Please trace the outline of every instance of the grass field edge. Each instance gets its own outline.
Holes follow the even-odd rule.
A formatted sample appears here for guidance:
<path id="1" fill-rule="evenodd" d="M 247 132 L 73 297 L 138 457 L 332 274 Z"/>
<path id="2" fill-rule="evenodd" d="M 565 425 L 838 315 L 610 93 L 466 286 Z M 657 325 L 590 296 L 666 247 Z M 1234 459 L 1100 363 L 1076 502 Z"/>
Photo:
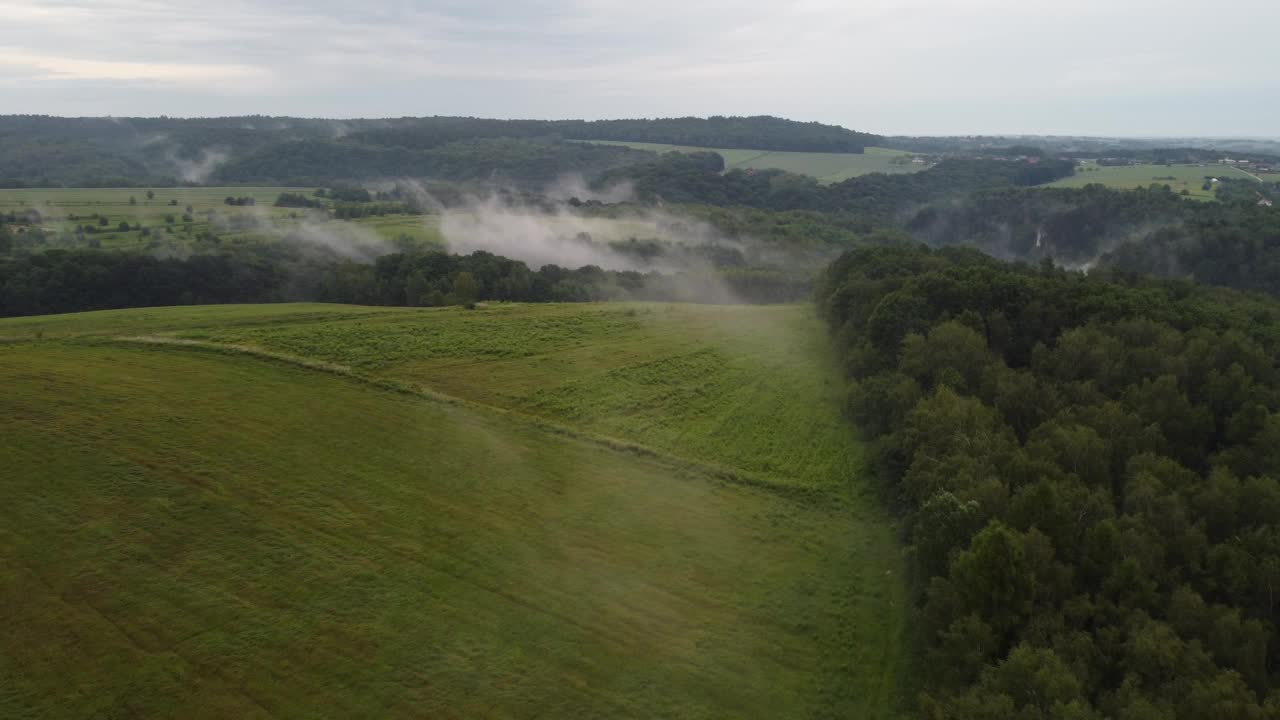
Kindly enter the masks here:
<path id="1" fill-rule="evenodd" d="M 737 469 L 689 459 L 639 443 L 585 431 L 522 412 L 465 399 L 413 384 L 361 374 L 349 366 L 273 351 L 250 345 L 221 343 L 199 340 L 151 335 L 106 337 L 66 341 L 75 344 L 108 344 L 138 347 L 157 347 L 240 356 L 343 377 L 378 389 L 442 404 L 501 416 L 553 434 L 585 442 L 617 452 L 630 454 L 655 461 L 677 470 L 696 473 L 706 478 L 735 485 L 753 488 L 805 503 L 827 502 L 844 499 L 840 489 L 789 485 Z"/>

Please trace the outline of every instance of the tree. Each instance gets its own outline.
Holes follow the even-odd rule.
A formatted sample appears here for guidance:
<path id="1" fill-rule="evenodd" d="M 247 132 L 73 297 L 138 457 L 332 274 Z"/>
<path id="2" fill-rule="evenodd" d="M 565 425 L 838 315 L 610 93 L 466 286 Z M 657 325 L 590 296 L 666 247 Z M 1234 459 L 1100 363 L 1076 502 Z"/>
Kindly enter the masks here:
<path id="1" fill-rule="evenodd" d="M 155 197 L 155 193 L 154 191 L 149 189 L 146 193 L 146 196 L 148 200 L 153 200 Z"/>
<path id="2" fill-rule="evenodd" d="M 132 205 L 137 205 L 137 201 L 136 197 L 130 195 L 129 199 L 129 203 L 132 207 Z"/>
<path id="3" fill-rule="evenodd" d="M 452 281 L 452 286 L 453 294 L 457 303 L 469 307 L 474 306 L 477 297 L 478 289 L 474 276 L 469 272 L 464 271 L 456 274 Z"/>
<path id="4" fill-rule="evenodd" d="M 1024 551 L 1022 538 L 1017 532 L 997 521 L 993 521 L 974 537 L 969 550 L 960 553 L 952 563 L 951 576 L 967 607 L 979 613 L 998 634 L 1007 633 L 1029 614 L 1035 585 Z"/>

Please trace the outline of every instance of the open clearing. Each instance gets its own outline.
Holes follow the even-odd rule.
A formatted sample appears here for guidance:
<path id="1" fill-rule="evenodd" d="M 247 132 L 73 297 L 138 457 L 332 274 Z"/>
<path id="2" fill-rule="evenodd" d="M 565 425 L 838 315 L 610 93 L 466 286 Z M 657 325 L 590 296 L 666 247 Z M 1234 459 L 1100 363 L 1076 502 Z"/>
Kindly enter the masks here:
<path id="1" fill-rule="evenodd" d="M 1100 166 L 1094 163 L 1085 163 L 1078 167 L 1075 175 L 1057 180 L 1047 186 L 1078 188 L 1090 184 L 1100 184 L 1117 189 L 1145 188 L 1153 184 L 1170 186 L 1173 191 L 1179 193 L 1186 190 L 1190 197 L 1203 200 L 1215 200 L 1213 189 L 1207 191 L 1202 188 L 1206 177 L 1246 178 L 1256 180 L 1254 176 L 1227 165 L 1208 164 L 1204 165 L 1163 165 L 1149 164 L 1126 166 Z"/>
<path id="2" fill-rule="evenodd" d="M 161 255 L 183 255 L 194 249 L 209 251 L 204 233 L 216 233 L 220 249 L 227 249 L 225 243 L 262 243 L 289 237 L 318 239 L 324 245 L 335 239 L 363 246 L 383 243 L 385 251 L 394 249 L 389 243 L 442 247 L 446 244 L 440 229 L 440 214 L 394 214 L 364 217 L 352 220 L 323 219 L 299 209 L 272 207 L 280 192 L 312 193 L 310 188 L 159 188 L 154 199 L 148 201 L 145 189 L 127 188 L 0 190 L 0 214 L 35 209 L 44 217 L 43 227 L 52 234 L 42 247 L 93 247 L 110 250 L 146 251 Z M 672 232 L 647 219 L 534 215 L 527 216 L 541 227 L 562 228 L 566 239 L 587 228 L 595 239 L 605 242 L 669 236 Z M 227 197 L 254 197 L 256 206 L 229 206 L 223 201 Z M 75 235 L 76 226 L 93 225 L 98 231 L 84 236 Z M 480 217 L 477 213 L 454 211 L 457 218 Z M 129 224 L 129 230 L 118 230 L 121 222 Z M 190 206 L 190 222 L 182 218 Z M 98 224 L 97 217 L 106 218 L 106 225 Z M 129 204 L 132 196 L 138 204 Z"/>
<path id="3" fill-rule="evenodd" d="M 286 305 L 167 308 L 0 320 L 0 409 L 6 440 L 0 447 L 5 508 L 0 511 L 0 600 L 8 620 L 0 631 L 0 716 L 9 717 L 173 716 L 178 717 L 889 717 L 900 690 L 903 594 L 893 530 L 858 479 L 858 447 L 836 413 L 820 331 L 806 308 L 651 305 L 490 306 L 474 311 Z M 118 340 L 141 335 L 239 346 L 224 350 Z M 310 361 L 336 363 L 329 373 L 297 364 Z"/>
<path id="4" fill-rule="evenodd" d="M 189 249 L 208 230 L 226 238 L 251 240 L 282 237 L 303 227 L 305 212 L 299 209 L 273 207 L 279 195 L 288 191 L 311 196 L 315 188 L 249 187 L 184 187 L 152 189 L 154 199 L 147 199 L 147 188 L 90 188 L 0 189 L 0 213 L 19 212 L 33 208 L 44 217 L 44 228 L 67 235 L 58 241 L 59 246 L 82 247 L 88 244 L 105 249 L 182 253 Z M 396 240 L 405 236 L 419 243 L 441 244 L 437 215 L 383 215 L 348 221 L 305 221 L 310 228 L 354 240 Z M 255 206 L 234 206 L 223 203 L 226 197 L 253 197 Z M 73 236 L 76 226 L 90 225 L 99 230 L 81 240 Z M 121 222 L 129 224 L 130 230 L 118 230 Z M 183 218 L 190 206 L 190 221 Z M 103 225 L 97 218 L 106 218 Z"/>
<path id="5" fill-rule="evenodd" d="M 853 177 L 873 173 L 909 173 L 927 169 L 927 164 L 910 162 L 912 155 L 906 152 L 884 148 L 867 147 L 864 154 L 799 152 L 712 148 L 618 141 L 593 141 L 584 142 L 625 146 L 655 152 L 715 152 L 724 157 L 726 169 L 779 169 L 794 173 L 814 176 L 824 183 L 834 183 Z"/>

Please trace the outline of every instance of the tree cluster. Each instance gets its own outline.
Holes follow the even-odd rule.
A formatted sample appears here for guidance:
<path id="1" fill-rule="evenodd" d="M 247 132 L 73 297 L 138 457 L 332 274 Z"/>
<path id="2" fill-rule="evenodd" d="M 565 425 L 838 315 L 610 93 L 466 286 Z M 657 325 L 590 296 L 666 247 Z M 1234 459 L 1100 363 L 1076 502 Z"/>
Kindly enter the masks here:
<path id="1" fill-rule="evenodd" d="M 322 208 L 326 205 L 322 200 L 312 199 L 301 193 L 284 192 L 279 195 L 274 204 L 277 207 L 302 208 Z"/>
<path id="2" fill-rule="evenodd" d="M 1186 283 L 1070 273 L 1055 268 L 1005 264 L 972 250 L 881 247 L 855 250 L 829 266 L 815 293 L 851 382 L 847 410 L 871 439 L 873 470 L 887 497 L 903 515 L 922 656 L 921 714 L 932 719 L 1280 718 L 1280 640 L 1277 636 L 1277 595 L 1280 585 L 1280 303 Z"/>

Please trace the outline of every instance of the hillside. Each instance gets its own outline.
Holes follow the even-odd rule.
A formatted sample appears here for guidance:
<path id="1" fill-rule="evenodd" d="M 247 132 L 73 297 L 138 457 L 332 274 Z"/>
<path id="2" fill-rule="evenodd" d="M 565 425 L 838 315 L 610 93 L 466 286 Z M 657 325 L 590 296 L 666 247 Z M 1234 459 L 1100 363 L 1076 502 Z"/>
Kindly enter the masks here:
<path id="1" fill-rule="evenodd" d="M 182 183 L 265 184 L 321 184 L 334 180 L 364 180 L 408 177 L 453 180 L 495 180 L 531 186 L 548 183 L 569 172 L 591 176 L 613 167 L 644 160 L 643 154 L 628 149 L 562 142 L 563 138 L 660 143 L 820 153 L 860 153 L 879 137 L 817 122 L 799 122 L 771 116 L 602 120 L 503 120 L 467 117 L 419 117 L 335 120 L 291 117 L 160 118 L 68 118 L 28 115 L 0 116 L 0 187 L 163 186 Z"/>
<path id="2" fill-rule="evenodd" d="M 85 717 L 110 708 L 155 716 L 512 717 L 724 717 L 892 716 L 902 664 L 902 584 L 893 532 L 859 480 L 860 452 L 835 412 L 820 328 L 803 307 L 729 308 L 652 305 L 498 306 L 469 311 L 287 305 L 170 308 L 0 320 L 0 417 L 7 418 L 0 463 L 29 471 L 4 476 L 0 600 L 12 619 L 0 633 L 0 713 L 6 717 Z"/>
<path id="3" fill-rule="evenodd" d="M 1181 165 L 1147 164 L 1112 166 L 1103 166 L 1090 162 L 1082 165 L 1073 176 L 1059 179 L 1048 185 L 1054 187 L 1079 188 L 1089 184 L 1100 184 L 1112 189 L 1131 189 L 1146 188 L 1152 185 L 1168 185 L 1173 191 L 1196 199 L 1211 200 L 1215 198 L 1213 183 L 1209 189 L 1203 189 L 1209 178 L 1223 177 L 1256 181 L 1258 177 L 1229 165 L 1209 164 Z"/>
<path id="4" fill-rule="evenodd" d="M 593 144 L 620 145 L 634 149 L 660 153 L 667 152 L 714 152 L 724 157 L 726 170 L 741 169 L 775 169 L 814 177 L 823 183 L 832 183 L 871 173 L 910 173 L 927 169 L 928 165 L 923 162 L 912 162 L 912 155 L 907 152 L 876 147 L 866 147 L 862 153 L 835 152 L 823 153 L 713 147 L 703 147 L 620 141 L 593 140 Z"/>

